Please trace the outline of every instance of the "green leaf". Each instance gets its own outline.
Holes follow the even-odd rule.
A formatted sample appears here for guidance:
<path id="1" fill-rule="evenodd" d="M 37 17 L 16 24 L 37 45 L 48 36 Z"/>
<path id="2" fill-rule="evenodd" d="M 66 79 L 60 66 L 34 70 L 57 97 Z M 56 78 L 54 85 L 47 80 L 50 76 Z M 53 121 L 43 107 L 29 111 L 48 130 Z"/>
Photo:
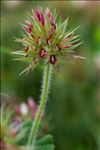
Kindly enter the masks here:
<path id="1" fill-rule="evenodd" d="M 28 130 L 27 128 L 22 128 L 22 129 L 16 136 L 15 142 L 17 143 L 22 141 L 20 140 L 23 140 L 25 137 Z"/>
<path id="2" fill-rule="evenodd" d="M 53 139 L 52 135 L 46 135 L 46 136 L 36 142 L 37 145 L 39 145 L 52 144 L 53 143 Z"/>
<path id="3" fill-rule="evenodd" d="M 46 135 L 46 136 L 42 138 L 37 141 L 36 142 L 34 146 L 35 148 L 32 150 L 54 150 L 53 139 L 52 135 Z"/>
<path id="4" fill-rule="evenodd" d="M 50 145 L 49 143 L 48 145 L 40 146 L 38 146 L 34 149 L 32 150 L 54 150 L 54 145 L 52 144 Z"/>

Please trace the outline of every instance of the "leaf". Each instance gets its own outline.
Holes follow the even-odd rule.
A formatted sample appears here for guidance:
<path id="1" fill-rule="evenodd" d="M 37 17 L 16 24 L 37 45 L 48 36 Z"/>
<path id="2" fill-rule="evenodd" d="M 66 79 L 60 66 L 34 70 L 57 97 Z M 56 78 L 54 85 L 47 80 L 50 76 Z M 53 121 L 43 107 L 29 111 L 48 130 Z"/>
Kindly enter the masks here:
<path id="1" fill-rule="evenodd" d="M 46 135 L 46 136 L 42 138 L 37 141 L 36 142 L 34 145 L 35 148 L 32 150 L 54 150 L 53 139 L 52 135 Z"/>
<path id="2" fill-rule="evenodd" d="M 20 141 L 24 139 L 26 134 L 28 130 L 27 128 L 22 128 L 22 129 L 16 136 L 15 142 L 17 142 L 15 143 L 22 142 Z"/>
<path id="3" fill-rule="evenodd" d="M 38 146 L 34 149 L 32 150 L 54 150 L 54 145 L 52 144 L 47 144 L 49 145 L 39 146 Z"/>
<path id="4" fill-rule="evenodd" d="M 50 135 L 46 135 L 46 136 L 39 140 L 38 140 L 36 144 L 39 145 L 52 144 L 53 142 L 53 137 Z"/>

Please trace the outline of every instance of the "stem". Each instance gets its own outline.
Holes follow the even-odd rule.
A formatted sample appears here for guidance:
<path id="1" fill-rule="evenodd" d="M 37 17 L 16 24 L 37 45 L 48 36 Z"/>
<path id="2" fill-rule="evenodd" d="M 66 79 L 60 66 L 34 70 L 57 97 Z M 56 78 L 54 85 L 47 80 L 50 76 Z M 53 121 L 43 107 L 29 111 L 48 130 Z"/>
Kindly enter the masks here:
<path id="1" fill-rule="evenodd" d="M 43 77 L 43 82 L 42 91 L 40 104 L 39 108 L 37 112 L 37 114 L 34 121 L 33 122 L 32 128 L 31 131 L 29 138 L 28 145 L 28 147 L 33 146 L 34 143 L 37 136 L 37 132 L 40 120 L 41 120 L 41 116 L 45 105 L 48 94 L 50 82 L 51 72 L 51 65 L 49 64 L 45 66 Z M 30 148 L 28 149 L 30 150 Z"/>

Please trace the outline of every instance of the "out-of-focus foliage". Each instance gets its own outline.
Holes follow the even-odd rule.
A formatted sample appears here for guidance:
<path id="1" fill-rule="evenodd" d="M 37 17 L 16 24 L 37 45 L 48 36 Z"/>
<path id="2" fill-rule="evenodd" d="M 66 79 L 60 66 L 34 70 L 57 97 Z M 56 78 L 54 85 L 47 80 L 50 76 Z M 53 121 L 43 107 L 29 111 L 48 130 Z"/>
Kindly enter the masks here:
<path id="1" fill-rule="evenodd" d="M 15 150 L 15 148 L 24 148 L 21 150 L 26 150 L 27 146 L 27 143 L 30 131 L 31 126 L 34 121 L 36 112 L 38 107 L 37 106 L 35 102 L 32 98 L 29 98 L 28 101 L 28 103 L 24 103 L 18 104 L 17 105 L 13 103 L 11 106 L 10 102 L 11 104 L 11 101 L 4 103 L 2 103 L 1 110 L 1 120 L 0 129 L 1 127 L 0 134 L 0 148 L 3 150 L 3 149 L 7 150 L 11 149 L 8 147 L 10 146 L 12 150 L 13 149 Z M 34 148 L 32 149 L 37 150 L 43 150 L 47 149 L 50 150 L 54 150 L 53 137 L 49 134 L 45 135 L 48 131 L 48 123 L 46 123 L 45 114 L 43 114 L 41 120 L 41 121 L 39 124 L 38 133 L 39 133 L 38 137 L 33 146 Z"/>
<path id="2" fill-rule="evenodd" d="M 34 97 L 38 102 L 40 91 L 39 91 L 41 83 L 40 84 L 42 72 L 40 71 L 36 71 L 26 76 L 18 76 L 19 73 L 25 65 L 19 62 L 13 61 L 13 56 L 9 53 L 15 50 L 21 50 L 21 45 L 15 42 L 13 36 L 20 34 L 21 28 L 19 22 L 24 22 L 27 12 L 28 11 L 37 6 L 50 7 L 52 11 L 56 7 L 63 20 L 69 16 L 69 28 L 74 28 L 80 26 L 79 31 L 78 29 L 77 34 L 81 34 L 81 37 L 84 42 L 80 47 L 76 49 L 77 53 L 88 58 L 84 61 L 76 60 L 74 64 L 64 64 L 64 68 L 59 75 L 54 72 L 52 81 L 50 94 L 46 109 L 47 113 L 47 117 L 51 117 L 50 118 L 51 131 L 54 137 L 55 144 L 56 150 L 99 150 L 100 148 L 100 113 L 100 89 L 99 85 L 100 79 L 99 80 L 100 72 L 100 29 L 99 25 L 100 11 L 100 6 L 99 1 L 64 1 L 30 1 L 2 1 L 1 31 L 2 31 L 1 54 L 2 58 L 1 69 L 2 80 L 1 89 L 2 101 L 6 100 L 10 96 L 13 102 L 16 98 L 19 101 L 26 99 L 30 96 Z"/>

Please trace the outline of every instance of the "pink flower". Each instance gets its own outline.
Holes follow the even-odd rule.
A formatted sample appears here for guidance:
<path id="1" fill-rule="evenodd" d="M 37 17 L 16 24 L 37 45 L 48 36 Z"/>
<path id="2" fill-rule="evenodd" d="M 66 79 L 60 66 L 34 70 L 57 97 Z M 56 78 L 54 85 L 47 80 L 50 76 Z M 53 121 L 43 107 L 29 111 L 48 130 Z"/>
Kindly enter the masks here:
<path id="1" fill-rule="evenodd" d="M 56 44 L 56 47 L 58 51 L 61 51 L 61 48 L 59 44 Z"/>
<path id="2" fill-rule="evenodd" d="M 15 108 L 15 110 L 16 114 L 21 115 L 20 105 L 17 105 Z"/>
<path id="3" fill-rule="evenodd" d="M 35 110 L 36 110 L 37 107 L 36 104 L 32 98 L 30 98 L 32 97 L 28 98 L 28 105 L 30 109 Z"/>
<path id="4" fill-rule="evenodd" d="M 69 57 L 69 50 L 71 55 L 71 56 L 75 54 L 70 52 L 79 46 L 83 42 L 80 42 L 80 37 L 79 35 L 75 36 L 74 33 L 78 28 L 76 28 L 73 30 L 66 31 L 66 29 L 68 22 L 68 17 L 63 23 L 60 19 L 57 24 L 57 18 L 59 19 L 58 15 L 54 12 L 54 15 L 48 8 L 44 10 L 40 7 L 39 9 L 39 7 L 35 9 L 35 11 L 32 10 L 32 16 L 30 15 L 28 16 L 29 20 L 27 21 L 25 21 L 25 25 L 24 27 L 26 31 L 29 34 L 25 35 L 23 33 L 23 37 L 22 39 L 18 39 L 18 41 L 22 43 L 24 47 L 24 53 L 22 49 L 22 52 L 24 57 L 27 57 L 26 61 L 29 58 L 30 61 L 27 68 L 23 70 L 20 74 L 20 75 L 24 73 L 28 73 L 30 72 L 42 62 L 47 65 L 48 63 L 52 64 L 57 71 L 59 70 L 60 62 L 61 62 L 59 58 L 61 57 L 61 59 L 66 56 L 68 55 Z M 14 54 L 18 54 L 21 55 L 20 51 Z M 34 31 L 33 29 L 34 27 Z"/>
<path id="5" fill-rule="evenodd" d="M 52 15 L 51 10 L 50 12 L 49 8 L 46 9 L 46 14 L 49 18 L 51 24 L 55 29 L 56 27 L 55 22 Z"/>
<path id="6" fill-rule="evenodd" d="M 32 26 L 31 22 L 27 21 L 25 21 L 26 25 L 24 28 L 29 34 L 32 34 L 33 24 Z"/>
<path id="7" fill-rule="evenodd" d="M 51 64 L 55 64 L 57 60 L 55 55 L 51 55 L 49 60 Z"/>
<path id="8" fill-rule="evenodd" d="M 34 100 L 30 97 L 29 99 L 28 97 L 28 105 L 31 112 L 31 117 L 34 118 L 37 110 L 37 106 Z"/>
<path id="9" fill-rule="evenodd" d="M 52 37 L 55 30 L 55 29 L 52 25 L 48 31 L 48 37 L 46 41 L 46 44 L 49 45 L 50 45 L 52 41 Z"/>
<path id="10" fill-rule="evenodd" d="M 44 17 L 42 11 L 43 10 L 38 10 L 38 7 L 36 10 L 36 15 L 39 21 L 41 22 L 42 26 L 44 26 L 45 22 Z"/>
<path id="11" fill-rule="evenodd" d="M 42 58 L 46 56 L 47 54 L 47 52 L 43 49 L 41 49 L 39 53 L 39 56 Z"/>

